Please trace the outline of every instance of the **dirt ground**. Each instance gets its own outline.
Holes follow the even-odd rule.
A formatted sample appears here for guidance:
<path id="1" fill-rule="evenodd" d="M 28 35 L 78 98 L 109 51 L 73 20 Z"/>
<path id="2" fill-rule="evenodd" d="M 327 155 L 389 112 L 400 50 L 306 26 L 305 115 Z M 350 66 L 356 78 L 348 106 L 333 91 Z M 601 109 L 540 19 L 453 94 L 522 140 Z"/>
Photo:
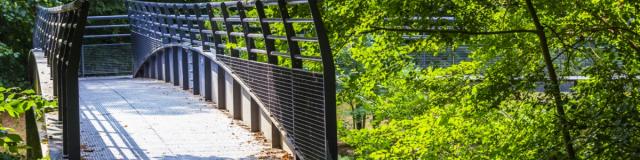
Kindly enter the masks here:
<path id="1" fill-rule="evenodd" d="M 0 113 L 0 123 L 3 127 L 12 128 L 25 140 L 26 134 L 26 128 L 24 115 L 21 117 L 20 117 L 17 119 L 10 117 L 8 114 L 4 113 Z"/>

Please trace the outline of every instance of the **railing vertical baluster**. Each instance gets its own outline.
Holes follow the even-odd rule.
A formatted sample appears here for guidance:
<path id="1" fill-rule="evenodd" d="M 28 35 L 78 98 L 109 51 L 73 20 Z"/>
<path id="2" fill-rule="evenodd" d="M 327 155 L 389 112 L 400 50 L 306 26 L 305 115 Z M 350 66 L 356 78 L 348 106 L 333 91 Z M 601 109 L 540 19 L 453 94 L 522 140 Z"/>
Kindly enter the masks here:
<path id="1" fill-rule="evenodd" d="M 222 67 L 216 64 L 217 68 L 216 67 L 217 75 L 217 91 L 218 89 L 217 96 L 217 107 L 220 109 L 226 109 L 226 91 L 225 76 L 224 71 Z M 222 44 L 222 40 L 220 36 L 215 33 L 215 32 L 220 30 L 218 26 L 218 24 L 214 19 L 215 17 L 213 13 L 213 8 L 211 4 L 212 3 L 207 3 L 207 9 L 211 26 L 213 41 L 214 46 L 213 47 L 216 55 L 223 55 L 224 53 L 224 49 L 218 46 Z"/>
<path id="2" fill-rule="evenodd" d="M 183 53 L 183 52 L 176 47 L 172 47 L 171 49 L 173 53 L 172 58 L 173 79 L 172 78 L 175 87 L 180 85 L 179 66 L 178 55 Z"/>
<path id="3" fill-rule="evenodd" d="M 155 68 L 157 76 L 156 80 L 157 79 L 158 80 L 162 80 L 164 79 L 162 67 L 163 57 L 163 53 L 165 53 L 161 51 L 160 54 L 156 55 L 155 56 L 156 70 Z"/>
<path id="4" fill-rule="evenodd" d="M 285 30 L 287 43 L 288 45 L 288 51 L 291 57 L 291 60 L 292 68 L 302 68 L 302 60 L 301 60 L 297 58 L 300 54 L 300 49 L 298 43 L 292 40 L 296 33 L 294 29 L 292 24 L 287 22 L 290 17 L 289 13 L 288 12 L 287 4 L 286 0 L 278 0 L 278 6 L 282 21 Z"/>
<path id="5" fill-rule="evenodd" d="M 241 119 L 242 115 L 241 114 L 241 87 L 238 83 L 237 80 L 233 79 L 232 86 L 232 105 L 233 117 L 235 119 Z M 226 32 L 229 43 L 237 43 L 235 36 L 231 35 L 234 29 L 233 28 L 233 23 L 228 20 L 230 17 L 229 12 L 228 14 L 228 9 L 225 3 L 221 3 L 221 7 L 220 5 L 222 15 L 223 15 Z M 232 57 L 239 57 L 240 55 L 239 51 L 234 48 L 229 47 L 231 54 Z"/>
<path id="6" fill-rule="evenodd" d="M 154 71 L 154 67 L 152 67 L 156 64 L 154 64 L 154 60 L 152 59 L 156 59 L 152 56 L 148 58 L 150 58 L 150 61 L 148 63 L 148 69 L 146 70 L 149 70 L 149 74 L 148 78 L 152 78 L 151 79 L 155 78 Z"/>
<path id="7" fill-rule="evenodd" d="M 210 41 L 207 34 L 206 34 L 202 31 L 206 30 L 205 25 L 205 19 L 202 18 L 202 14 L 203 14 L 202 10 L 203 10 L 200 5 L 194 5 L 194 13 L 196 16 L 196 20 L 198 27 L 198 31 L 200 34 L 201 46 L 203 47 L 203 51 L 206 52 L 210 51 L 210 48 L 206 43 Z"/>
<path id="8" fill-rule="evenodd" d="M 177 35 L 180 43 L 185 42 L 183 39 L 185 38 L 184 24 L 183 20 L 179 17 L 182 15 L 182 9 L 179 4 L 173 4 L 175 17 L 174 17 L 177 27 L 176 31 L 178 32 Z"/>
<path id="9" fill-rule="evenodd" d="M 210 101 L 212 100 L 212 88 L 213 90 L 212 81 L 212 71 L 211 61 L 208 57 L 204 57 L 204 89 L 205 95 L 204 93 L 205 100 Z"/>
<path id="10" fill-rule="evenodd" d="M 184 6 L 186 14 L 185 18 L 187 18 L 188 25 L 187 28 L 189 29 L 189 33 L 190 45 L 193 46 L 197 46 L 201 44 L 195 43 L 197 37 L 200 33 L 200 29 L 196 27 L 198 19 L 198 17 L 194 15 L 197 8 L 195 5 L 189 6 L 186 5 Z M 200 65 L 199 61 L 200 59 L 199 54 L 196 53 L 192 51 L 190 51 L 191 61 L 191 66 L 192 70 L 191 73 L 192 81 L 191 85 L 192 84 L 191 88 L 194 95 L 199 95 L 200 93 Z M 198 32 L 198 34 L 197 34 L 193 31 L 195 28 Z M 195 18 L 195 22 L 189 18 Z"/>
<path id="11" fill-rule="evenodd" d="M 258 18 L 260 23 L 262 34 L 264 41 L 267 54 L 267 61 L 269 64 L 278 65 L 278 56 L 274 55 L 273 54 L 275 50 L 275 41 L 267 37 L 271 35 L 271 31 L 269 23 L 264 21 L 266 18 L 266 16 L 264 8 L 264 4 L 259 0 L 255 2 L 256 9 L 258 14 Z M 265 72 L 269 73 L 266 78 L 267 80 L 266 82 L 268 87 L 267 90 L 268 101 L 271 102 L 275 95 L 274 92 L 275 88 L 270 87 L 274 85 L 273 72 L 269 67 Z M 276 108 L 268 104 L 266 109 L 270 111 Z M 280 146 L 278 146 L 271 146 L 276 148 Z M 272 123 L 270 126 L 274 126 Z M 268 125 L 266 124 L 260 124 L 263 125 Z M 256 101 L 252 101 L 252 103 L 254 102 Z"/>
<path id="12" fill-rule="evenodd" d="M 188 35 L 189 44 L 192 45 L 196 46 L 200 44 L 195 43 L 196 39 L 196 33 L 191 29 L 196 29 L 193 20 L 188 19 L 191 18 L 193 13 L 192 10 L 192 8 L 185 4 L 185 5 L 182 6 L 184 13 L 183 13 L 185 18 L 187 31 Z"/>
<path id="13" fill-rule="evenodd" d="M 268 22 L 263 22 L 266 17 L 263 4 L 262 1 L 258 0 L 255 3 L 260 23 L 263 37 L 265 42 L 265 48 L 267 53 L 268 63 L 277 65 L 278 63 L 278 56 L 272 54 L 275 50 L 275 44 L 274 40 L 268 38 L 268 35 L 271 35 L 271 31 L 270 26 Z"/>
<path id="14" fill-rule="evenodd" d="M 217 75 L 218 91 L 218 95 L 217 93 L 218 100 L 217 105 L 218 109 L 227 109 L 226 102 L 226 86 L 225 77 L 226 77 L 224 69 L 223 67 L 219 65 L 215 65 L 217 66 Z"/>
<path id="15" fill-rule="evenodd" d="M 58 77 L 53 80 L 58 80 L 58 96 L 61 101 L 59 102 L 60 106 L 58 106 L 62 109 L 61 119 L 63 123 L 63 156 L 69 156 L 71 150 L 69 150 L 70 146 L 69 139 L 69 135 L 70 129 L 68 117 L 69 117 L 68 112 L 69 108 L 68 101 L 69 100 L 67 84 L 68 82 L 66 75 L 65 69 L 63 63 L 59 62 L 58 59 L 63 53 L 61 53 L 60 43 L 57 38 L 53 41 L 54 45 L 53 50 L 54 55 L 51 55 L 50 59 L 53 63 L 52 69 L 54 70 L 54 75 Z M 61 27 L 57 26 L 56 29 L 56 37 L 62 37 L 66 38 L 63 32 Z M 62 22 L 60 21 L 66 17 L 58 19 L 60 20 L 55 22 L 57 23 Z M 60 16 L 65 14 L 61 14 Z"/>
<path id="16" fill-rule="evenodd" d="M 203 81 L 204 94 L 205 100 L 209 101 L 212 100 L 212 86 L 211 63 L 210 59 L 208 57 L 202 56 L 203 60 L 203 72 L 204 72 L 203 76 L 204 83 Z M 198 27 L 201 39 L 201 44 L 203 51 L 203 52 L 207 52 L 211 51 L 210 46 L 206 44 L 211 41 L 210 40 L 209 36 L 205 33 L 204 34 L 204 30 L 206 30 L 205 25 L 205 19 L 202 18 L 203 10 L 200 5 L 194 5 L 196 17 L 198 23 Z M 205 8 L 206 10 L 206 5 Z"/>
<path id="17" fill-rule="evenodd" d="M 326 147 L 328 158 L 338 160 L 337 133 L 336 101 L 336 94 L 335 66 L 333 60 L 333 54 L 332 54 L 327 31 L 324 26 L 318 4 L 317 0 L 309 0 L 309 6 L 314 23 L 318 39 L 323 66 L 323 70 L 324 74 L 323 79 L 324 91 L 324 107 L 325 125 Z"/>
<path id="18" fill-rule="evenodd" d="M 238 13 L 240 20 L 241 25 L 242 23 L 244 37 L 245 41 L 245 44 L 249 60 L 257 60 L 257 54 L 250 51 L 255 48 L 253 38 L 249 37 L 250 30 L 251 30 L 249 22 L 247 22 L 243 19 L 247 17 L 245 11 L 247 9 L 245 9 L 242 1 L 238 1 L 237 3 Z"/>
<path id="19" fill-rule="evenodd" d="M 200 56 L 199 54 L 195 52 L 191 52 L 192 60 L 192 67 L 193 83 L 193 87 L 192 85 L 194 95 L 200 95 Z"/>
<path id="20" fill-rule="evenodd" d="M 215 16 L 213 13 L 213 8 L 209 2 L 207 5 L 207 9 L 211 26 L 212 35 L 213 47 L 216 55 L 217 54 L 224 54 L 224 49 L 221 47 L 218 46 L 221 44 L 222 44 L 222 40 L 221 36 L 215 33 L 216 31 L 220 31 L 217 21 L 214 20 Z"/>
<path id="21" fill-rule="evenodd" d="M 163 49 L 162 51 L 164 62 L 164 72 L 163 77 L 165 81 L 166 82 L 170 82 L 171 77 L 170 70 L 170 64 L 169 57 L 172 52 L 167 49 Z M 162 43 L 167 44 L 171 42 L 171 38 L 170 29 L 169 27 L 166 27 L 171 25 L 170 20 L 167 19 L 169 18 L 163 17 L 159 19 L 161 23 L 166 25 L 161 31 L 163 35 Z M 169 15 L 168 11 L 167 13 L 166 5 L 158 5 L 156 12 L 163 15 Z"/>
<path id="22" fill-rule="evenodd" d="M 162 39 L 162 28 L 159 21 L 159 16 L 156 14 L 151 14 L 153 15 L 148 15 L 150 16 L 150 20 L 152 24 L 153 28 L 151 29 L 154 31 L 155 39 Z M 161 73 L 159 68 L 160 62 L 159 64 L 160 56 L 161 55 L 152 55 L 152 63 L 151 67 L 153 68 L 152 74 L 154 79 L 161 79 Z M 144 5 L 144 11 L 150 13 L 154 13 L 156 8 L 152 5 Z M 153 46 L 154 49 L 157 46 Z"/>
<path id="23" fill-rule="evenodd" d="M 169 52 L 167 58 L 170 62 L 168 64 L 170 72 L 171 72 L 169 77 L 175 86 L 179 86 L 179 81 L 177 77 L 177 57 L 178 51 L 173 47 L 169 47 L 171 48 L 167 48 Z M 164 4 L 165 6 L 165 13 L 168 17 L 166 19 L 168 23 L 170 29 L 169 32 L 169 39 L 171 43 L 174 43 L 180 41 L 176 39 L 173 37 L 176 36 L 178 32 L 176 28 L 173 28 L 175 24 L 175 14 L 171 4 Z"/>
<path id="24" fill-rule="evenodd" d="M 188 57 L 191 51 L 185 49 L 179 48 L 179 49 L 181 52 L 181 62 L 182 80 L 182 88 L 185 90 L 189 90 L 190 87 L 189 82 L 190 84 L 189 75 L 189 62 Z"/>
<path id="25" fill-rule="evenodd" d="M 235 36 L 230 35 L 233 31 L 233 24 L 227 19 L 230 17 L 228 11 L 228 9 L 225 3 L 221 3 L 220 6 L 221 12 L 223 16 L 223 20 L 225 27 L 228 40 L 229 43 L 237 43 Z M 239 51 L 229 47 L 231 54 L 232 57 L 239 57 Z"/>

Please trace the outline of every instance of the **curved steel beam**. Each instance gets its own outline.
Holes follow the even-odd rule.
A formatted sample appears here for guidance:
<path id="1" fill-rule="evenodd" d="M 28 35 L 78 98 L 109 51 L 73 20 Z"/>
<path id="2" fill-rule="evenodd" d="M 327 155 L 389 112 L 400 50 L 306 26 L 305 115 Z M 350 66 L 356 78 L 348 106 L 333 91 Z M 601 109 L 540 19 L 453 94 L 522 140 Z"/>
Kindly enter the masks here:
<path id="1" fill-rule="evenodd" d="M 234 80 L 239 83 L 242 89 L 246 90 L 250 97 L 256 101 L 260 109 L 265 111 L 269 111 L 262 101 L 258 97 L 255 93 L 253 93 L 249 87 L 239 76 L 235 75 L 229 67 L 221 61 L 217 60 L 215 54 L 208 52 L 204 52 L 199 48 L 194 47 L 186 43 L 171 43 L 162 46 L 153 50 L 152 53 L 144 57 L 144 61 L 134 71 L 134 77 L 138 77 L 141 73 L 145 63 L 150 60 L 151 57 L 155 56 L 160 53 L 164 50 L 171 48 L 177 48 L 192 51 L 192 53 L 196 53 L 208 58 L 217 65 L 221 66 L 224 70 L 224 72 L 229 73 Z M 286 138 L 287 133 L 282 124 L 275 119 L 271 112 L 264 112 L 268 115 L 267 117 Z M 285 138 L 285 140 L 288 144 L 292 146 L 293 142 L 290 140 Z"/>

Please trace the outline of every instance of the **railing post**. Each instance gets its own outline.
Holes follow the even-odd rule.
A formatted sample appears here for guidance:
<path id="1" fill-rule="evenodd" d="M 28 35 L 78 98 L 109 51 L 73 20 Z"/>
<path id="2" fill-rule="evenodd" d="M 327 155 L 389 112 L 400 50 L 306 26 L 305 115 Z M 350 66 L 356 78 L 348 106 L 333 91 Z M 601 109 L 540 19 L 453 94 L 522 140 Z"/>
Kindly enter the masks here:
<path id="1" fill-rule="evenodd" d="M 273 39 L 269 39 L 267 35 L 271 35 L 271 31 L 269 23 L 264 21 L 266 17 L 263 3 L 259 0 L 257 0 L 255 3 L 260 23 L 262 33 L 264 41 L 265 41 L 265 48 L 267 53 L 268 59 L 268 63 L 271 64 L 277 65 L 278 63 L 278 57 L 272 53 L 275 51 L 275 43 Z"/>
<path id="2" fill-rule="evenodd" d="M 226 109 L 226 90 L 225 77 L 225 73 L 224 69 L 220 66 L 216 64 L 217 78 L 216 82 L 217 84 L 217 105 L 218 109 Z M 209 16 L 209 21 L 210 19 L 212 30 L 211 28 L 212 34 L 213 47 L 212 51 L 215 51 L 216 56 L 217 55 L 222 55 L 224 54 L 224 50 L 220 46 L 222 43 L 221 37 L 217 34 L 215 32 L 219 30 L 218 27 L 218 23 L 214 19 L 215 17 L 213 13 L 213 7 L 212 7 L 210 2 L 206 4 L 206 9 Z"/>
<path id="3" fill-rule="evenodd" d="M 69 71 L 69 73 L 66 73 L 67 84 L 69 88 L 67 98 L 68 102 L 67 109 L 65 125 L 69 126 L 64 128 L 67 135 L 65 139 L 65 143 L 68 144 L 64 150 L 67 150 L 68 158 L 71 159 L 81 159 L 81 150 L 80 143 L 81 145 L 80 134 L 80 114 L 79 101 L 78 78 L 77 72 Z"/>
<path id="4" fill-rule="evenodd" d="M 170 49 L 168 47 L 167 49 L 163 49 L 164 65 L 164 79 L 166 83 L 171 82 L 171 67 L 170 56 L 172 53 Z"/>
<path id="5" fill-rule="evenodd" d="M 182 73 L 182 86 L 183 90 L 189 90 L 190 86 L 189 85 L 190 81 L 189 76 L 189 62 L 188 57 L 190 53 L 190 50 L 187 50 L 182 48 L 178 48 L 181 52 L 180 56 L 181 60 L 181 68 L 180 66 Z"/>
<path id="6" fill-rule="evenodd" d="M 182 50 L 179 50 L 179 49 L 175 47 L 171 47 L 172 52 L 173 50 L 172 59 L 173 63 L 172 61 L 173 80 L 172 78 L 174 86 L 178 86 L 180 85 L 179 66 L 178 55 L 181 54 L 182 54 Z"/>
<path id="7" fill-rule="evenodd" d="M 317 0 L 309 0 L 309 5 L 318 38 L 323 66 L 324 100 L 325 127 L 326 147 L 328 158 L 335 160 L 338 160 L 337 133 L 336 101 L 336 93 L 335 66 L 333 60 L 333 56 L 329 42 L 328 34 L 324 26 L 321 13 Z"/>
<path id="8" fill-rule="evenodd" d="M 204 93 L 205 100 L 210 101 L 212 100 L 212 87 L 213 89 L 212 82 L 212 76 L 211 61 L 209 58 L 205 57 L 204 58 Z"/>
<path id="9" fill-rule="evenodd" d="M 278 0 L 278 6 L 281 17 L 282 23 L 283 23 L 286 35 L 286 39 L 288 46 L 288 51 L 290 55 L 291 58 L 292 68 L 302 68 L 303 62 L 302 64 L 302 60 L 295 58 L 300 55 L 300 49 L 298 44 L 299 43 L 292 40 L 296 33 L 291 23 L 287 23 L 287 21 L 290 17 L 289 13 L 288 12 L 287 4 L 286 0 Z"/>
<path id="10" fill-rule="evenodd" d="M 26 133 L 26 137 L 27 145 L 30 148 L 27 148 L 27 159 L 39 159 L 43 157 L 42 153 L 40 137 L 39 135 L 37 121 L 35 113 L 34 107 L 31 107 L 30 109 L 25 112 Z M 36 85 L 35 82 L 34 85 Z M 35 65 L 37 64 L 32 64 Z"/>
<path id="11" fill-rule="evenodd" d="M 231 96 L 232 100 L 232 107 L 230 111 L 233 112 L 233 118 L 236 119 L 241 119 L 242 116 L 241 111 L 241 92 L 240 94 L 241 89 L 239 84 L 238 83 L 236 79 L 231 78 L 232 80 L 232 84 L 231 88 L 232 94 L 229 96 Z M 220 6 L 221 12 L 223 16 L 224 26 L 225 24 L 226 33 L 229 43 L 237 43 L 235 36 L 232 35 L 233 29 L 234 28 L 232 22 L 229 21 L 230 16 L 228 12 L 228 9 L 225 3 L 221 3 Z M 240 55 L 239 51 L 235 48 L 229 48 L 231 53 L 232 58 L 233 57 L 239 57 Z"/>
<path id="12" fill-rule="evenodd" d="M 193 83 L 192 90 L 194 95 L 200 95 L 200 55 L 194 52 L 191 52 L 192 60 L 192 71 Z"/>
<path id="13" fill-rule="evenodd" d="M 243 32 L 245 41 L 246 44 L 245 44 L 248 56 L 248 60 L 257 60 L 257 54 L 250 51 L 255 48 L 254 42 L 253 39 L 249 35 L 251 28 L 249 22 L 246 22 L 244 19 L 247 17 L 245 11 L 247 9 L 245 9 L 242 1 L 238 1 L 237 4 L 239 18 L 243 28 Z"/>
<path id="14" fill-rule="evenodd" d="M 203 62 L 203 69 L 202 67 L 203 73 L 203 87 L 204 91 L 197 90 L 200 92 L 204 92 L 204 94 L 200 93 L 199 94 L 203 95 L 207 101 L 211 101 L 212 99 L 212 82 L 211 65 L 211 61 L 208 57 L 202 56 Z M 204 30 L 206 30 L 204 21 L 206 20 L 202 18 L 202 9 L 200 5 L 195 5 L 194 8 L 196 17 L 198 24 L 198 28 L 200 35 L 201 39 L 201 43 L 200 45 L 202 46 L 203 52 L 207 52 L 211 51 L 210 47 L 207 44 L 209 41 L 208 35 L 204 33 Z M 200 82 L 197 84 L 200 85 Z M 199 72 L 200 68 L 198 68 Z M 206 10 L 206 5 L 205 8 Z"/>

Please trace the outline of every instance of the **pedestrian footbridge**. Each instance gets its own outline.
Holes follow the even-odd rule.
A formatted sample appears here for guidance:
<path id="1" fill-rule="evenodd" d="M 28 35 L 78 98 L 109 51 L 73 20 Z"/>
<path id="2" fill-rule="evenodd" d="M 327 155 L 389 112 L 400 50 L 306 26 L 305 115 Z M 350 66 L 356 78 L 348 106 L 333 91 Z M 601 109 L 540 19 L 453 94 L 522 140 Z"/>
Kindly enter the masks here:
<path id="1" fill-rule="evenodd" d="M 286 0 L 240 1 L 200 3 L 161 3 L 126 0 L 127 15 L 101 16 L 87 16 L 89 1 L 79 0 L 68 4 L 52 8 L 39 7 L 34 34 L 34 46 L 30 58 L 31 78 L 36 89 L 43 96 L 57 100 L 59 104 L 58 110 L 45 116 L 46 136 L 40 135 L 32 129 L 28 134 L 29 156 L 34 158 L 43 157 L 42 152 L 49 153 L 52 159 L 278 159 L 337 159 L 337 142 L 335 102 L 335 72 L 332 55 L 316 0 Z M 131 55 L 132 70 L 128 76 L 83 77 L 78 74 L 84 74 L 83 42 L 91 38 L 130 37 Z M 123 27 L 130 29 L 131 34 L 86 35 L 84 30 Z M 129 24 L 87 25 L 87 20 L 115 19 L 126 18 Z M 290 13 L 293 8 L 306 13 Z M 119 44 L 91 44 L 105 46 L 124 45 Z M 40 122 L 28 122 L 34 127 Z M 47 142 L 47 145 L 38 146 L 39 142 Z"/>

